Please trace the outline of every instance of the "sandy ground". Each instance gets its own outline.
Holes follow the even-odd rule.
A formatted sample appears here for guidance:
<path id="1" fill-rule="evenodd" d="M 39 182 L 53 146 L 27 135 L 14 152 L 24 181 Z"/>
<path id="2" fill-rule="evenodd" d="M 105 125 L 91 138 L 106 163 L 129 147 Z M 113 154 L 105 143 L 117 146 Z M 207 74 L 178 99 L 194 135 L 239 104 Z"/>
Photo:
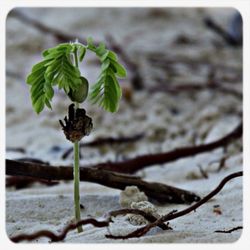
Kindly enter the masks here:
<path id="1" fill-rule="evenodd" d="M 231 83 L 226 81 L 236 72 L 241 73 L 242 67 L 241 48 L 226 47 L 220 37 L 203 27 L 202 19 L 208 14 L 226 27 L 233 10 L 219 9 L 168 9 L 159 11 L 150 9 L 32 9 L 21 9 L 24 13 L 35 18 L 39 17 L 39 21 L 69 33 L 91 36 L 98 40 L 103 39 L 106 34 L 112 34 L 121 45 L 132 60 L 139 64 L 145 85 L 154 87 L 157 78 L 165 79 L 166 84 L 185 83 L 205 83 L 209 70 L 209 66 L 193 68 L 180 64 L 174 65 L 174 74 L 151 63 L 147 58 L 153 55 L 162 58 L 181 58 L 196 60 L 206 60 L 211 65 L 222 65 L 232 70 L 218 69 L 218 74 L 224 77 L 224 83 L 241 92 L 242 85 L 240 81 Z M 137 156 L 142 154 L 167 151 L 178 147 L 209 142 L 219 138 L 234 129 L 238 123 L 242 105 L 241 100 L 229 94 L 205 90 L 194 93 L 190 92 L 177 94 L 160 92 L 152 94 L 145 91 L 132 92 L 132 101 L 123 99 L 118 113 L 114 115 L 108 114 L 88 103 L 84 105 L 94 122 L 94 131 L 84 140 L 89 141 L 99 137 L 116 136 L 127 136 L 143 132 L 147 135 L 139 142 L 117 146 L 105 146 L 94 148 L 86 148 L 82 151 L 83 157 L 81 165 Z M 38 61 L 42 50 L 55 45 L 56 41 L 52 36 L 43 34 L 9 15 L 7 22 L 7 42 L 6 135 L 7 147 L 24 147 L 26 154 L 7 151 L 7 158 L 14 159 L 21 157 L 30 157 L 39 158 L 54 165 L 72 165 L 72 156 L 65 160 L 60 159 L 64 151 L 71 146 L 65 139 L 60 130 L 58 120 L 64 117 L 70 103 L 62 93 L 56 93 L 53 103 L 53 112 L 47 110 L 38 116 L 31 109 L 28 89 L 25 83 L 25 76 L 30 70 L 32 64 Z M 114 242 L 148 243 L 153 242 L 175 243 L 192 242 L 233 242 L 240 238 L 241 230 L 235 231 L 230 234 L 215 233 L 214 230 L 225 230 L 242 225 L 242 179 L 238 178 L 229 182 L 219 194 L 195 212 L 170 222 L 173 231 L 163 231 L 155 228 L 141 238 L 122 241 L 109 240 L 105 238 L 106 228 L 98 229 L 87 225 L 83 233 L 78 234 L 73 230 L 63 242 L 99 243 Z M 6 230 L 9 237 L 23 232 L 30 233 L 42 229 L 48 229 L 58 232 L 73 219 L 73 182 L 63 182 L 56 186 L 48 187 L 36 184 L 29 188 L 18 190 L 11 188 L 6 189 Z M 160 182 L 193 191 L 202 197 L 210 192 L 226 175 L 242 169 L 242 155 L 241 142 L 237 142 L 227 148 L 228 157 L 224 168 L 218 172 L 219 161 L 225 153 L 222 148 L 213 151 L 160 166 L 156 165 L 137 173 L 146 180 Z M 85 207 L 81 212 L 82 218 L 91 216 L 100 219 L 108 211 L 120 208 L 119 201 L 120 191 L 90 183 L 81 183 L 81 202 Z M 110 227 L 110 231 L 115 234 L 124 234 L 138 227 L 130 224 L 125 217 L 118 217 Z M 98 66 L 92 57 L 88 55 L 88 63 L 84 63 L 81 69 L 92 82 L 97 78 Z M 156 206 L 161 215 L 175 209 L 181 210 L 188 205 L 165 204 Z M 176 44 L 176 40 L 182 34 L 191 39 L 187 44 Z M 203 178 L 199 169 L 199 165 L 208 173 L 208 179 Z M 215 212 L 213 207 L 219 205 L 221 214 Z M 40 238 L 36 242 L 48 242 L 47 238 Z M 122 85 L 129 85 L 128 80 L 123 80 Z"/>

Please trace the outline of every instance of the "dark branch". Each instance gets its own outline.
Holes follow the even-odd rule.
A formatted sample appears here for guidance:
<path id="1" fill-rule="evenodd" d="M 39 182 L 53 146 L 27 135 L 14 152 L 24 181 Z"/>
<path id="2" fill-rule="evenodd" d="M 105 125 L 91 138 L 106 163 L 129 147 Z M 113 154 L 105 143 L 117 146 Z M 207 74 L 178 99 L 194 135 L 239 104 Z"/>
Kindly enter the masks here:
<path id="1" fill-rule="evenodd" d="M 122 173 L 129 173 L 131 174 L 137 172 L 137 171 L 156 164 L 161 164 L 171 162 L 181 158 L 193 156 L 202 153 L 210 151 L 220 147 L 223 147 L 242 136 L 243 126 L 241 122 L 234 130 L 225 136 L 213 142 L 196 146 L 186 147 L 180 148 L 169 152 L 138 156 L 138 157 L 120 162 L 115 162 L 101 163 L 94 166 L 95 168 L 109 170 Z"/>
<path id="2" fill-rule="evenodd" d="M 199 200 L 199 197 L 195 194 L 191 192 L 181 189 L 163 184 L 159 183 L 151 183 L 144 181 L 138 177 L 135 177 L 127 175 L 118 174 L 110 171 L 92 168 L 88 168 L 80 167 L 80 180 L 90 182 L 97 183 L 109 187 L 117 189 L 124 190 L 128 186 L 135 185 L 142 191 L 151 199 L 163 203 L 188 203 Z M 73 167 L 61 166 L 53 166 L 42 164 L 33 163 L 27 162 L 23 162 L 11 160 L 6 160 L 6 175 L 19 176 L 23 176 L 37 178 L 47 180 L 73 180 Z"/>
<path id="3" fill-rule="evenodd" d="M 212 19 L 209 17 L 208 17 L 204 19 L 204 21 L 205 25 L 217 34 L 222 37 L 227 44 L 231 46 L 242 46 L 242 40 L 238 38 L 234 37 L 229 33 L 225 30 Z"/>
<path id="4" fill-rule="evenodd" d="M 68 232 L 73 230 L 80 226 L 80 225 L 84 225 L 91 224 L 96 227 L 106 227 L 108 226 L 110 222 L 109 220 L 105 221 L 98 221 L 92 218 L 90 218 L 88 219 L 82 220 L 77 223 L 74 223 L 70 224 L 63 229 L 62 233 L 61 233 L 57 235 L 54 233 L 48 230 L 43 230 L 36 232 L 32 234 L 22 234 L 15 236 L 11 237 L 10 240 L 16 243 L 22 241 L 26 240 L 27 241 L 31 241 L 38 238 L 42 237 L 46 237 L 50 239 L 52 242 L 56 242 L 61 241 L 67 236 Z"/>
<path id="5" fill-rule="evenodd" d="M 243 176 L 243 173 L 244 172 L 240 171 L 229 175 L 225 177 L 215 189 L 199 201 L 193 205 L 185 209 L 178 212 L 172 212 L 164 216 L 163 216 L 156 221 L 152 223 L 147 224 L 147 225 L 136 230 L 126 235 L 122 236 L 117 236 L 109 234 L 110 235 L 106 235 L 107 238 L 116 239 L 126 239 L 131 238 L 140 237 L 144 235 L 152 228 L 158 226 L 160 222 L 161 223 L 169 221 L 185 215 L 190 213 L 191 212 L 196 210 L 196 209 L 204 204 L 217 194 L 220 192 L 227 182 L 234 178 L 238 177 Z"/>
<path id="6" fill-rule="evenodd" d="M 241 226 L 237 226 L 239 227 L 235 227 L 229 230 L 216 230 L 215 233 L 230 233 L 237 230 L 243 229 L 243 227 Z"/>

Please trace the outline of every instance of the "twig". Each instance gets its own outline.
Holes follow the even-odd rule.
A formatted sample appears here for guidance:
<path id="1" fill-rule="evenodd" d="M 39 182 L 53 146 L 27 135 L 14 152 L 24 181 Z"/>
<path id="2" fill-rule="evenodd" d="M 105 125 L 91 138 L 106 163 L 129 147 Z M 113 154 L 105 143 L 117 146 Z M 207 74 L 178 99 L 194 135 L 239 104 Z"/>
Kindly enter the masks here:
<path id="1" fill-rule="evenodd" d="M 242 45 L 242 41 L 240 39 L 236 39 L 225 30 L 213 20 L 209 17 L 208 17 L 204 19 L 204 21 L 205 25 L 220 36 L 221 36 L 228 45 L 235 46 L 240 46 Z"/>
<path id="2" fill-rule="evenodd" d="M 243 229 L 243 227 L 241 226 L 237 226 L 239 227 L 235 227 L 231 229 L 227 230 L 217 230 L 213 232 L 217 233 L 230 233 L 237 230 Z"/>
<path id="3" fill-rule="evenodd" d="M 89 147 L 96 147 L 101 146 L 107 144 L 113 145 L 114 144 L 122 144 L 135 142 L 143 138 L 145 135 L 144 133 L 140 133 L 132 136 L 124 137 L 116 137 L 118 138 L 113 137 L 99 138 L 90 142 L 82 143 L 80 144 L 80 148 Z M 66 159 L 73 150 L 73 148 L 71 147 L 64 152 L 62 156 L 62 159 Z"/>
<path id="4" fill-rule="evenodd" d="M 221 158 L 219 162 L 219 165 L 217 171 L 219 172 L 224 168 L 226 164 L 226 160 L 228 159 L 228 156 L 225 156 Z"/>
<path id="5" fill-rule="evenodd" d="M 93 218 L 88 218 L 90 219 L 85 219 L 78 222 L 79 223 L 74 223 L 70 224 L 63 229 L 62 233 L 61 233 L 57 235 L 51 231 L 47 230 L 43 230 L 36 232 L 32 234 L 22 234 L 15 236 L 11 237 L 10 240 L 16 243 L 22 241 L 26 240 L 27 241 L 31 241 L 38 238 L 42 237 L 46 237 L 50 239 L 52 242 L 56 242 L 61 241 L 67 236 L 68 232 L 73 230 L 77 228 L 82 225 L 92 224 L 93 226 L 98 227 L 106 227 L 108 226 L 110 222 L 109 220 L 103 221 L 97 221 L 97 220 Z"/>
<path id="6" fill-rule="evenodd" d="M 223 147 L 242 136 L 242 121 L 234 130 L 220 139 L 210 143 L 194 146 L 180 148 L 172 151 L 167 152 L 148 155 L 144 155 L 140 156 L 120 162 L 114 162 L 101 163 L 94 166 L 95 168 L 109 170 L 122 173 L 129 173 L 131 174 L 137 171 L 156 164 L 161 164 L 171 162 L 176 160 L 182 158 L 193 156 L 202 153 L 210 151 L 220 147 Z"/>
<path id="7" fill-rule="evenodd" d="M 203 178 L 204 177 L 206 179 L 210 178 L 209 177 L 207 173 L 202 167 L 199 163 L 198 167 Z"/>
<path id="8" fill-rule="evenodd" d="M 152 223 L 147 224 L 147 225 L 136 230 L 126 235 L 121 236 L 111 235 L 112 234 L 106 235 L 107 238 L 116 239 L 127 239 L 131 238 L 140 237 L 146 234 L 151 228 L 155 227 L 160 223 L 166 222 L 177 218 L 185 215 L 191 212 L 196 210 L 196 209 L 204 204 L 221 191 L 221 190 L 227 182 L 234 178 L 238 177 L 243 176 L 243 172 L 239 171 L 229 175 L 225 177 L 215 189 L 199 201 L 196 203 L 185 209 L 178 212 L 170 213 L 164 216 L 163 216 L 156 221 Z"/>
<path id="9" fill-rule="evenodd" d="M 80 180 L 83 181 L 92 182 L 96 183 L 113 188 L 124 190 L 128 186 L 135 185 L 142 191 L 150 198 L 159 202 L 164 203 L 189 203 L 200 199 L 197 195 L 191 192 L 181 189 L 163 184 L 159 183 L 151 183 L 144 181 L 138 177 L 126 175 L 119 174 L 105 170 L 98 169 L 92 168 L 88 168 L 80 167 Z M 6 175 L 17 176 L 25 176 L 47 180 L 73 180 L 73 168 L 64 166 L 52 166 L 35 163 L 14 161 L 15 160 L 6 160 Z"/>

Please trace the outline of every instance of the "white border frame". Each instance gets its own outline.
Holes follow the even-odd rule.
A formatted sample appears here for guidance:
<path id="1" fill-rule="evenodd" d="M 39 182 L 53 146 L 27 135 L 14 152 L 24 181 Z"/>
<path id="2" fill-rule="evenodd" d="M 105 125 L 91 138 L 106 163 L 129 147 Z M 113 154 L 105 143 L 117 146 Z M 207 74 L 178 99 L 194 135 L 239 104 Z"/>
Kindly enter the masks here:
<path id="1" fill-rule="evenodd" d="M 220 248 L 233 249 L 237 248 L 241 249 L 245 249 L 250 242 L 250 198 L 249 191 L 250 175 L 249 171 L 250 163 L 250 158 L 249 154 L 250 150 L 250 120 L 249 116 L 250 98 L 250 33 L 250 0 L 237 0 L 232 1 L 226 0 L 178 0 L 172 1 L 156 0 L 152 1 L 146 0 L 87 0 L 81 1 L 73 0 L 69 1 L 61 0 L 40 0 L 28 0 L 24 1 L 18 0 L 1 0 L 0 5 L 0 66 L 0 136 L 1 140 L 0 147 L 0 212 L 0 243 L 1 249 L 23 249 L 28 250 L 49 248 L 58 249 L 65 249 L 73 247 L 79 249 L 94 247 L 98 249 L 105 247 L 112 249 L 120 248 L 121 250 L 133 247 L 146 249 L 153 248 L 161 248 L 190 249 L 205 249 Z M 244 167 L 243 188 L 243 200 L 244 204 L 243 215 L 243 231 L 239 240 L 234 243 L 220 244 L 216 243 L 210 244 L 150 244 L 119 244 L 115 243 L 111 244 L 71 244 L 67 243 L 61 244 L 21 244 L 23 243 L 16 244 L 12 243 L 8 238 L 5 231 L 5 123 L 5 34 L 5 23 L 7 15 L 11 9 L 17 7 L 234 7 L 242 14 L 243 20 L 243 85 L 243 91 L 244 95 L 243 102 L 244 132 L 243 138 L 244 158 L 243 163 Z"/>

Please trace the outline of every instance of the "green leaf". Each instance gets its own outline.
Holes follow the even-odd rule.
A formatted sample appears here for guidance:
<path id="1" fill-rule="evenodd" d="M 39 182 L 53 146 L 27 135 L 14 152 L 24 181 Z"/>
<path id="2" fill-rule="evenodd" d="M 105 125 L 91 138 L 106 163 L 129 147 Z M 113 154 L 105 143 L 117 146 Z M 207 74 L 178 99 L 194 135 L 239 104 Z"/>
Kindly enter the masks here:
<path id="1" fill-rule="evenodd" d="M 107 58 L 109 54 L 109 52 L 111 51 L 107 50 L 106 51 L 100 58 L 101 62 L 104 62 Z"/>
<path id="2" fill-rule="evenodd" d="M 119 60 L 118 59 L 116 53 L 112 52 L 114 51 L 109 51 L 108 56 L 109 58 L 115 61 Z"/>
<path id="3" fill-rule="evenodd" d="M 87 40 L 87 48 L 93 51 L 95 51 L 96 48 L 94 44 L 93 39 L 92 37 L 88 37 Z"/>
<path id="4" fill-rule="evenodd" d="M 118 109 L 119 105 L 119 101 L 121 97 L 121 90 L 118 82 L 112 70 L 108 68 L 100 74 L 99 81 L 93 85 L 92 90 L 90 94 L 90 99 L 93 104 L 97 104 L 96 103 L 107 111 L 112 112 L 116 112 Z"/>
<path id="5" fill-rule="evenodd" d="M 86 48 L 84 46 L 80 46 L 78 47 L 79 49 L 79 61 L 82 62 L 84 57 L 86 53 Z"/>
<path id="6" fill-rule="evenodd" d="M 106 49 L 104 44 L 102 43 L 96 48 L 91 47 L 93 45 L 93 41 L 91 39 L 88 43 L 88 49 L 90 44 L 91 50 L 95 52 L 100 59 L 101 63 L 101 72 L 96 83 L 92 86 L 90 94 L 90 100 L 93 104 L 97 104 L 103 108 L 107 111 L 112 112 L 116 112 L 119 106 L 119 102 L 122 94 L 120 86 L 117 77 L 126 77 L 126 70 L 118 61 L 117 55 L 112 51 Z"/>
<path id="7" fill-rule="evenodd" d="M 126 77 L 126 70 L 122 65 L 115 61 L 111 60 L 111 64 L 113 65 L 116 70 L 116 72 L 115 72 L 118 77 Z"/>
<path id="8" fill-rule="evenodd" d="M 44 96 L 40 96 L 34 104 L 33 106 L 37 114 L 38 114 L 43 110 L 44 106 Z"/>
<path id="9" fill-rule="evenodd" d="M 45 99 L 45 104 L 48 108 L 52 110 L 52 107 L 49 101 L 47 100 L 49 99 Z"/>
<path id="10" fill-rule="evenodd" d="M 105 48 L 105 44 L 104 43 L 100 43 L 98 47 L 97 47 L 95 51 L 98 56 L 98 57 L 102 57 L 107 51 Z"/>
<path id="11" fill-rule="evenodd" d="M 126 70 L 118 61 L 118 57 L 114 52 L 107 49 L 106 48 L 104 43 L 100 43 L 97 48 L 95 45 L 92 38 L 87 38 L 87 45 L 83 45 L 79 43 L 66 43 L 60 44 L 55 47 L 42 51 L 43 60 L 34 65 L 30 73 L 27 77 L 26 81 L 30 86 L 30 92 L 33 108 L 39 114 L 46 106 L 52 110 L 51 103 L 54 95 L 54 91 L 53 87 L 57 85 L 59 89 L 63 89 L 68 96 L 72 96 L 73 99 L 84 101 L 87 96 L 88 92 L 86 88 L 83 88 L 82 81 L 83 77 L 81 77 L 79 69 L 74 65 L 72 57 L 76 51 L 79 57 L 79 61 L 83 61 L 87 49 L 95 53 L 101 62 L 101 71 L 95 84 L 92 86 L 90 94 L 90 99 L 92 103 L 97 104 L 109 112 L 116 112 L 119 106 L 119 102 L 122 94 L 120 86 L 117 77 L 126 77 Z"/>
<path id="12" fill-rule="evenodd" d="M 67 94 L 70 89 L 76 89 L 81 82 L 79 69 L 73 65 L 70 59 L 70 53 L 72 53 L 74 48 L 71 44 L 65 43 L 52 48 L 46 50 L 42 53 L 44 60 L 34 65 L 30 74 L 28 75 L 26 80 L 27 84 L 31 85 L 30 91 L 33 109 L 38 113 L 39 113 L 44 109 L 45 105 L 49 108 L 52 109 L 50 102 L 54 95 L 54 91 L 52 86 L 56 85 L 60 88 L 64 89 Z M 82 54 L 84 53 L 83 49 L 79 52 Z"/>
<path id="13" fill-rule="evenodd" d="M 102 63 L 101 68 L 102 71 L 106 71 L 110 65 L 110 60 L 108 59 L 106 60 Z"/>

